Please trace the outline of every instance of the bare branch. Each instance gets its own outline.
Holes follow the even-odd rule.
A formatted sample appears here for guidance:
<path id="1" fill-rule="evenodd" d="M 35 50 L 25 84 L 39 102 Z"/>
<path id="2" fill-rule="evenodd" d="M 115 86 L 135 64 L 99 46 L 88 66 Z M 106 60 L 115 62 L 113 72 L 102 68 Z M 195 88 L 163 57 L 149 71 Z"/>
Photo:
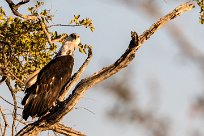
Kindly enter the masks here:
<path id="1" fill-rule="evenodd" d="M 7 103 L 13 106 L 15 105 L 13 104 L 1 96 L 0 97 L 0 98 L 6 102 Z M 24 108 L 17 106 L 17 108 L 22 109 Z"/>
<path id="2" fill-rule="evenodd" d="M 47 121 L 49 120 L 50 121 L 54 119 L 59 120 L 70 111 L 71 111 L 73 107 L 74 107 L 81 97 L 89 88 L 106 79 L 118 72 L 123 68 L 127 66 L 133 59 L 135 55 L 135 53 L 141 46 L 143 42 L 150 38 L 150 36 L 156 32 L 160 28 L 169 21 L 180 15 L 182 13 L 186 11 L 190 10 L 194 7 L 193 4 L 189 3 L 185 3 L 175 9 L 167 15 L 162 18 L 155 23 L 146 31 L 139 37 L 139 41 L 137 41 L 137 37 L 136 33 L 132 33 L 132 39 L 130 43 L 129 47 L 123 55 L 113 64 L 99 71 L 94 74 L 93 75 L 81 80 L 77 85 L 71 95 L 66 99 L 62 108 L 59 108 L 57 112 L 55 111 L 56 114 L 52 113 Z"/>
<path id="3" fill-rule="evenodd" d="M 48 42 L 50 45 L 50 47 L 53 43 L 51 40 L 50 35 L 47 30 L 45 22 L 41 20 L 41 25 L 42 29 L 45 34 L 47 38 Z"/>
<path id="4" fill-rule="evenodd" d="M 74 130 L 71 128 L 59 123 L 56 123 L 56 124 L 50 127 L 49 129 L 54 131 L 55 132 L 68 136 L 85 136 L 85 135 L 75 130 Z"/>
<path id="5" fill-rule="evenodd" d="M 16 8 L 18 8 L 22 5 L 27 3 L 31 1 L 29 0 L 20 0 L 22 1 L 15 5 Z"/>
<path id="6" fill-rule="evenodd" d="M 1 135 L 3 135 L 3 131 L 1 121 L 0 123 L 0 129 Z"/>
<path id="7" fill-rule="evenodd" d="M 25 122 L 24 121 L 17 118 L 15 119 L 22 124 L 27 125 L 29 124 Z"/>
<path id="8" fill-rule="evenodd" d="M 64 40 L 62 39 L 64 39 L 69 35 L 65 34 L 61 35 L 60 37 L 55 39 L 51 40 L 49 32 L 47 30 L 48 28 L 46 24 L 42 19 L 41 21 L 41 25 L 42 29 L 46 36 L 48 41 L 49 45 L 53 45 L 55 42 L 60 42 Z"/>
<path id="9" fill-rule="evenodd" d="M 52 40 L 52 43 L 64 41 L 62 40 L 64 39 L 69 35 L 65 34 L 62 34 L 60 37 Z"/>
<path id="10" fill-rule="evenodd" d="M 7 68 L 4 69 L 7 71 L 14 79 L 15 77 L 15 81 L 16 80 L 22 84 L 24 84 L 24 82 L 22 80 L 15 76 L 15 74 L 14 74 Z"/>
<path id="11" fill-rule="evenodd" d="M 47 26 L 50 27 L 63 26 L 71 26 L 72 27 L 81 26 L 83 25 L 77 25 L 79 24 L 73 25 L 69 25 L 59 24 L 55 24 L 53 25 Z"/>
<path id="12" fill-rule="evenodd" d="M 9 89 L 13 99 L 14 105 L 12 116 L 13 116 L 12 130 L 12 136 L 14 136 L 15 125 L 16 121 L 17 113 L 17 103 L 15 94 L 13 90 L 14 90 L 11 85 L 10 82 L 10 81 L 8 78 L 6 81 L 6 85 L 7 85 Z"/>
<path id="13" fill-rule="evenodd" d="M 194 9 L 194 5 L 192 3 L 188 2 L 186 3 L 181 5 L 176 8 L 171 12 L 165 16 L 159 19 L 160 20 L 155 23 L 146 31 L 139 37 L 139 40 L 140 44 L 144 43 L 144 41 L 148 40 L 150 37 L 152 35 L 160 28 L 171 20 L 174 19 L 174 18 L 179 16 L 183 13 L 192 9 L 193 7 Z"/>
<path id="14" fill-rule="evenodd" d="M 38 20 L 38 17 L 37 16 L 27 15 L 22 15 L 22 14 L 18 12 L 18 8 L 24 4 L 28 3 L 30 0 L 25 0 L 24 2 L 22 1 L 15 5 L 12 0 L 5 0 L 8 4 L 12 11 L 14 15 L 18 16 L 25 19 Z"/>
<path id="15" fill-rule="evenodd" d="M 4 128 L 2 136 L 6 136 L 6 129 L 8 126 L 8 125 L 5 114 L 4 114 L 2 109 L 0 105 L 0 112 L 3 118 L 4 122 Z"/>

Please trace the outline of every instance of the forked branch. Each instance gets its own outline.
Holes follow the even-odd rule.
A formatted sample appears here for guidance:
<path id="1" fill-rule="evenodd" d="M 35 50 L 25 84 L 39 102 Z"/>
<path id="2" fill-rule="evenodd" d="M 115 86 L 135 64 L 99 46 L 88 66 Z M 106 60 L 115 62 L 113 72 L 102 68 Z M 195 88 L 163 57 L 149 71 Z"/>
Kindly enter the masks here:
<path id="1" fill-rule="evenodd" d="M 21 17 L 25 19 L 37 20 L 39 18 L 37 16 L 29 15 L 22 15 L 18 10 L 18 8 L 24 4 L 28 3 L 30 0 L 26 0 L 22 1 L 17 4 L 13 4 L 15 3 L 11 0 L 6 0 L 6 1 L 11 9 L 14 15 Z"/>

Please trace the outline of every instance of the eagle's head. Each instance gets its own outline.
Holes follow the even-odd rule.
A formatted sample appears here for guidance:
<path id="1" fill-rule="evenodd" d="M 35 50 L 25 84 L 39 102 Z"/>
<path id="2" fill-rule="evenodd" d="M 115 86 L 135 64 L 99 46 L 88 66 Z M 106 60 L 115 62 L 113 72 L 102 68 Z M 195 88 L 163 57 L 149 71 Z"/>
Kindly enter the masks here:
<path id="1" fill-rule="evenodd" d="M 74 45 L 76 47 L 78 47 L 79 44 L 81 40 L 80 41 L 80 36 L 78 34 L 74 33 L 73 33 L 69 35 L 65 41 L 66 42 L 71 42 L 73 46 Z"/>
<path id="2" fill-rule="evenodd" d="M 80 36 L 78 34 L 74 33 L 71 34 L 66 38 L 62 44 L 62 45 L 58 53 L 57 54 L 54 58 L 57 57 L 67 55 L 71 55 L 73 56 L 75 49 L 76 48 L 78 48 L 80 43 Z"/>

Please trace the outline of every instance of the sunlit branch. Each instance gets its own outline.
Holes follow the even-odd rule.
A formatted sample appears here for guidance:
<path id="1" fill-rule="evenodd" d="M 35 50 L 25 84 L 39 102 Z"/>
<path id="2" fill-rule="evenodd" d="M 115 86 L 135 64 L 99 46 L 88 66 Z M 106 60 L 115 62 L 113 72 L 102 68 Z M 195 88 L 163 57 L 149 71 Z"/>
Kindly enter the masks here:
<path id="1" fill-rule="evenodd" d="M 8 4 L 12 11 L 14 15 L 18 16 L 25 19 L 38 20 L 38 17 L 37 16 L 27 15 L 22 15 L 20 12 L 19 14 L 18 8 L 24 4 L 28 3 L 30 0 L 26 0 L 22 1 L 17 4 L 14 4 L 12 0 L 5 0 Z"/>
<path id="2" fill-rule="evenodd" d="M 2 135 L 2 136 L 6 136 L 6 130 L 8 126 L 8 125 L 5 114 L 4 114 L 2 109 L 0 105 L 0 112 L 3 118 L 4 122 L 4 129 Z"/>
<path id="3" fill-rule="evenodd" d="M 79 24 L 73 25 L 69 24 L 71 25 L 59 24 L 53 24 L 55 25 L 50 25 L 47 27 L 51 27 L 64 26 L 70 26 L 70 27 L 83 26 Z"/>
<path id="4" fill-rule="evenodd" d="M 11 95 L 13 99 L 14 106 L 12 115 L 13 119 L 12 126 L 12 136 L 14 136 L 15 125 L 16 121 L 17 113 L 17 104 L 16 97 L 14 91 L 14 90 L 11 85 L 10 82 L 10 81 L 8 78 L 6 81 L 6 85 L 7 85 L 10 91 Z"/>
<path id="5" fill-rule="evenodd" d="M 65 135 L 70 136 L 86 136 L 80 132 L 77 131 L 71 128 L 59 123 L 56 123 L 56 124 L 50 127 L 50 129 L 54 131 L 55 132 Z"/>
<path id="6" fill-rule="evenodd" d="M 41 25 L 42 29 L 46 36 L 49 44 L 50 46 L 54 43 L 51 41 L 50 35 L 47 30 L 45 22 L 41 20 Z"/>
<path id="7" fill-rule="evenodd" d="M 52 43 L 58 42 L 62 42 L 64 38 L 65 39 L 68 35 L 66 34 L 62 34 L 60 37 L 52 40 Z"/>

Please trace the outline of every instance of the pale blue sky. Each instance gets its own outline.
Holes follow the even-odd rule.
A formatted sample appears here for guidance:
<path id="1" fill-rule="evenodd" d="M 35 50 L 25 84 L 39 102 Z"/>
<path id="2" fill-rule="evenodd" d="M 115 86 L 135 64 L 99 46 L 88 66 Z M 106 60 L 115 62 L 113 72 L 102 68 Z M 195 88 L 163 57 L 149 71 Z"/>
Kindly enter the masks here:
<path id="1" fill-rule="evenodd" d="M 189 105 L 202 90 L 202 83 L 199 77 L 199 73 L 194 65 L 181 57 L 175 41 L 166 33 L 168 25 L 157 32 L 151 39 L 144 43 L 144 46 L 137 52 L 135 60 L 131 64 L 135 70 L 134 74 L 130 77 L 134 82 L 133 86 L 139 90 L 139 102 L 145 107 L 147 107 L 149 89 L 146 85 L 146 80 L 150 78 L 156 78 L 160 84 L 160 98 L 157 113 L 171 118 L 172 131 L 172 135 L 177 136 L 187 135 L 190 127 L 197 125 L 200 123 L 189 117 Z M 96 29 L 94 33 L 87 29 L 79 27 L 78 28 L 66 27 L 58 27 L 52 28 L 62 33 L 72 33 L 74 32 L 80 34 L 82 42 L 93 45 L 94 56 L 85 74 L 86 75 L 90 74 L 113 62 L 122 54 L 129 44 L 130 38 L 130 31 L 135 30 L 140 34 L 150 26 L 158 18 L 151 18 L 139 10 L 131 8 L 113 1 L 101 1 L 91 0 L 87 1 L 81 0 L 76 1 L 66 0 L 48 0 L 45 5 L 48 9 L 50 8 L 55 16 L 53 22 L 56 23 L 67 24 L 73 16 L 75 14 L 79 14 L 83 17 L 89 17 L 93 19 L 93 23 Z M 144 135 L 137 125 L 125 125 L 107 119 L 104 115 L 108 107 L 111 107 L 112 101 L 112 96 L 102 92 L 103 90 L 93 88 L 88 91 L 76 107 L 79 107 L 68 114 L 64 122 L 70 126 L 90 136 L 118 136 L 122 135 L 127 136 L 132 136 L 138 134 L 138 136 Z M 203 40 L 204 30 L 203 26 L 198 23 L 198 15 L 199 9 L 193 10 L 172 21 L 178 25 L 192 41 L 197 48 L 203 50 L 202 44 Z M 181 1 L 177 2 L 165 2 L 161 0 L 161 10 L 164 14 L 166 13 L 181 3 Z M 85 57 L 77 52 L 75 61 L 76 63 L 75 68 L 79 67 Z M 0 1 L 0 5 L 1 5 L 9 10 L 8 7 L 4 1 Z M 95 113 L 93 114 L 80 107 L 84 107 Z M 5 98 L 10 94 L 3 94 Z M 4 86 L 2 92 L 7 89 Z"/>

